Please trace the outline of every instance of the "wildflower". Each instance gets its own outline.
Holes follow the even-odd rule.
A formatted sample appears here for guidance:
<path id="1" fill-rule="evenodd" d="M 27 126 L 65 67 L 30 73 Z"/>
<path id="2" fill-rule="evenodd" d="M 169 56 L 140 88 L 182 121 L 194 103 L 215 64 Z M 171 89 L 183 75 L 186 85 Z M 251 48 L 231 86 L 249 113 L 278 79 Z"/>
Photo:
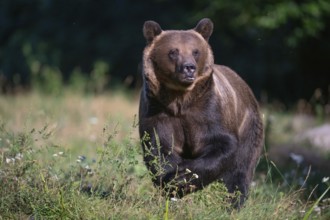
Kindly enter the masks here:
<path id="1" fill-rule="evenodd" d="M 6 163 L 8 163 L 8 164 L 12 161 L 11 158 L 6 158 Z"/>
<path id="2" fill-rule="evenodd" d="M 191 173 L 191 169 L 190 171 L 187 167 L 186 170 L 186 172 L 189 173 Z"/>
<path id="3" fill-rule="evenodd" d="M 9 163 L 7 164 L 11 163 L 15 163 L 15 158 L 6 158 L 6 163 Z"/>
<path id="4" fill-rule="evenodd" d="M 53 153 L 53 157 L 57 157 L 59 155 L 55 153 L 54 155 Z"/>
<path id="5" fill-rule="evenodd" d="M 329 177 L 323 177 L 322 180 L 323 183 L 327 182 L 329 179 Z"/>
<path id="6" fill-rule="evenodd" d="M 15 156 L 15 159 L 20 160 L 23 158 L 23 154 L 19 153 Z"/>
<path id="7" fill-rule="evenodd" d="M 63 155 L 65 153 L 63 152 L 58 152 L 58 155 Z"/>
<path id="8" fill-rule="evenodd" d="M 193 176 L 196 180 L 197 179 L 200 177 L 195 173 L 194 172 Z"/>
<path id="9" fill-rule="evenodd" d="M 78 155 L 78 159 L 81 161 L 84 161 L 86 158 L 86 156 L 81 155 L 79 157 Z"/>
<path id="10" fill-rule="evenodd" d="M 171 201 L 175 202 L 179 200 L 178 199 L 174 197 L 173 198 L 172 196 Z"/>
<path id="11" fill-rule="evenodd" d="M 304 161 L 304 157 L 301 155 L 293 153 L 289 153 L 291 154 L 289 155 L 292 160 L 298 165 L 299 165 Z"/>
<path id="12" fill-rule="evenodd" d="M 83 162 L 79 159 L 75 160 L 79 163 Z"/>

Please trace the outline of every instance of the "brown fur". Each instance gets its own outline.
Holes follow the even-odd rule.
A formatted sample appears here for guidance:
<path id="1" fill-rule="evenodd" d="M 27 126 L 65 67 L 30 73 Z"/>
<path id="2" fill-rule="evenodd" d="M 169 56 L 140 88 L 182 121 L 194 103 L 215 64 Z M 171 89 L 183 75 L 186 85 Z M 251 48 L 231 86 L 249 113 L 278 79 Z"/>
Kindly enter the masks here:
<path id="1" fill-rule="evenodd" d="M 242 79 L 233 71 L 227 67 L 214 64 L 213 54 L 208 42 L 213 29 L 213 23 L 208 19 L 202 19 L 194 29 L 185 31 L 163 31 L 157 23 L 152 21 L 146 21 L 143 30 L 147 43 L 143 56 L 143 73 L 144 83 L 141 95 L 139 115 L 140 125 L 140 136 L 143 141 L 144 159 L 149 170 L 155 175 L 153 179 L 155 184 L 168 188 L 170 192 L 175 191 L 178 196 L 200 189 L 214 181 L 224 181 L 229 191 L 240 190 L 243 194 L 240 203 L 242 203 L 248 192 L 248 187 L 252 179 L 254 169 L 262 148 L 263 130 L 258 105 L 250 89 Z M 188 183 L 179 180 L 191 179 L 191 174 L 185 172 L 187 168 L 200 177 Z M 159 158 L 160 166 L 164 172 L 160 174 L 157 166 L 153 163 L 155 158 Z M 176 188 L 167 187 L 168 183 L 174 181 Z M 146 141 L 144 137 L 147 132 L 151 139 Z M 155 149 L 159 139 L 161 149 Z"/>

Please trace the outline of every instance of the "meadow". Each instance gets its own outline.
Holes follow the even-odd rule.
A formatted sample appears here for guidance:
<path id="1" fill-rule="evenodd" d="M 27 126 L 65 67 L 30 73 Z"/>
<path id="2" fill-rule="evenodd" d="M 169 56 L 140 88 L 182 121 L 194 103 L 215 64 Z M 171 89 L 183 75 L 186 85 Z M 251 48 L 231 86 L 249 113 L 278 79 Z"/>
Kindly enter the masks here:
<path id="1" fill-rule="evenodd" d="M 0 219 L 200 219 L 317 219 L 330 219 L 330 202 L 326 195 L 329 190 L 330 182 L 326 175 L 318 181 L 306 195 L 306 188 L 301 185 L 286 181 L 285 171 L 278 167 L 267 155 L 267 143 L 252 186 L 249 198 L 244 207 L 239 210 L 232 209 L 227 202 L 228 194 L 224 186 L 219 183 L 212 184 L 203 190 L 192 194 L 176 201 L 171 201 L 162 196 L 162 191 L 154 187 L 142 159 L 142 152 L 137 131 L 138 94 L 116 91 L 93 95 L 63 89 L 59 94 L 51 95 L 36 91 L 18 95 L 0 96 Z M 293 116 L 288 113 L 272 113 L 272 109 L 263 109 L 266 116 L 272 114 L 279 123 L 278 127 L 273 128 L 267 136 L 271 141 L 276 139 L 283 142 L 290 137 L 290 133 L 284 129 L 286 121 Z M 324 187 L 317 196 L 311 196 L 318 186 Z M 311 175 L 307 173 L 302 178 L 306 182 Z"/>

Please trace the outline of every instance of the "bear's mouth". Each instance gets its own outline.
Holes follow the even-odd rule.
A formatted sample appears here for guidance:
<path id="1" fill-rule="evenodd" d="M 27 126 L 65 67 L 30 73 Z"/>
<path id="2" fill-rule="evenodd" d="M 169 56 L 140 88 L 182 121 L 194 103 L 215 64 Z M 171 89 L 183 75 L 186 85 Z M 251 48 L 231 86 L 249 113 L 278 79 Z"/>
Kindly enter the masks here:
<path id="1" fill-rule="evenodd" d="M 179 77 L 179 80 L 182 85 L 188 86 L 194 83 L 195 79 L 195 77 L 193 76 L 181 75 L 181 77 Z"/>
<path id="2" fill-rule="evenodd" d="M 182 81 L 188 83 L 193 83 L 195 79 L 195 77 L 191 76 L 187 76 L 183 78 Z"/>

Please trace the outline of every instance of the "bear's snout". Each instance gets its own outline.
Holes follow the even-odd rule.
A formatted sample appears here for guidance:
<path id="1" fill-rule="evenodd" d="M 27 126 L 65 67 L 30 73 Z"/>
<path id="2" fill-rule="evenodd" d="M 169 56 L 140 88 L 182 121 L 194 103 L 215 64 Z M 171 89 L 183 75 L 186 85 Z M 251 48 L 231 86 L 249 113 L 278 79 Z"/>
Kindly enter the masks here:
<path id="1" fill-rule="evenodd" d="M 183 72 L 187 77 L 192 78 L 194 77 L 194 74 L 196 70 L 196 66 L 192 63 L 187 63 L 183 64 Z"/>
<path id="2" fill-rule="evenodd" d="M 196 65 L 190 62 L 186 62 L 182 64 L 179 69 L 179 79 L 181 82 L 182 83 L 190 85 L 190 84 L 194 82 L 195 79 Z"/>

